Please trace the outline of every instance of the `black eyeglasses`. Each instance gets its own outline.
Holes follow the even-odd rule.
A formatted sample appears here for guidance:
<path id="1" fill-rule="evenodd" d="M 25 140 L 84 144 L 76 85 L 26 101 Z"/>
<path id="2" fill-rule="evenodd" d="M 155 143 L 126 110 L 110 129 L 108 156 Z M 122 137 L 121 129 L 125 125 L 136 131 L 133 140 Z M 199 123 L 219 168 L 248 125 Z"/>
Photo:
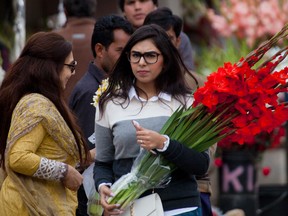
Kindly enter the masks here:
<path id="1" fill-rule="evenodd" d="M 162 54 L 156 53 L 158 52 L 153 51 L 142 53 L 134 51 L 131 52 L 126 55 L 128 56 L 128 60 L 132 63 L 139 63 L 140 59 L 143 57 L 146 63 L 149 64 L 153 64 L 157 62 L 158 60 L 158 56 Z"/>
<path id="2" fill-rule="evenodd" d="M 64 65 L 68 66 L 72 74 L 74 72 L 77 65 L 77 61 L 73 60 L 75 61 L 73 61 L 69 64 L 65 64 L 64 62 Z"/>

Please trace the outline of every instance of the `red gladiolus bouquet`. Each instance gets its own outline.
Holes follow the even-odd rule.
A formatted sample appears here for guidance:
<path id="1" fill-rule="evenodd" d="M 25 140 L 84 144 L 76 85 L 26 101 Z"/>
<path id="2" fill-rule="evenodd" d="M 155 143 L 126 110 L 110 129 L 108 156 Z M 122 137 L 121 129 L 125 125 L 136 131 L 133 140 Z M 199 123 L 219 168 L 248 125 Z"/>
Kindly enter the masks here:
<path id="1" fill-rule="evenodd" d="M 286 47 L 255 69 L 251 69 L 262 58 L 265 53 L 281 39 L 287 36 L 288 23 L 282 30 L 267 42 L 235 64 L 227 63 L 209 76 L 204 87 L 199 88 L 194 94 L 195 100 L 192 107 L 178 109 L 168 120 L 160 132 L 167 135 L 172 139 L 176 140 L 185 145 L 198 151 L 203 151 L 218 142 L 218 145 L 228 146 L 236 142 L 238 146 L 242 146 L 254 139 L 255 136 L 261 132 L 271 132 L 274 128 L 279 126 L 288 120 L 288 109 L 285 103 L 278 102 L 278 93 L 283 92 L 287 92 L 288 67 L 276 72 L 274 70 L 279 63 L 286 57 L 288 48 Z M 132 201 L 140 196 L 144 191 L 158 186 L 176 169 L 175 165 L 167 161 L 160 155 L 154 155 L 146 151 L 140 154 L 132 168 L 131 172 L 119 179 L 111 188 L 115 196 L 108 199 L 109 203 L 118 203 L 124 208 Z"/>
<path id="2" fill-rule="evenodd" d="M 225 122 L 221 127 L 219 134 L 225 137 L 218 142 L 218 146 L 224 148 L 232 148 L 231 144 L 237 144 L 242 145 L 255 143 L 255 136 L 261 133 L 269 133 L 288 120 L 288 109 L 285 103 L 279 103 L 277 95 L 281 92 L 287 92 L 288 67 L 276 72 L 274 70 L 279 63 L 286 57 L 288 46 L 277 53 L 271 58 L 259 66 L 255 69 L 251 69 L 273 45 L 281 38 L 287 36 L 287 24 L 282 30 L 270 40 L 248 55 L 245 59 L 241 59 L 237 64 L 226 63 L 214 73 L 209 76 L 205 86 L 197 90 L 194 95 L 195 99 L 193 106 L 205 106 L 208 113 L 217 116 L 218 121 Z M 222 114 L 221 110 L 226 110 Z"/>
<path id="3" fill-rule="evenodd" d="M 219 134 L 225 135 L 229 135 L 218 142 L 218 146 L 227 147 L 232 143 L 238 143 L 242 145 L 245 143 L 253 143 L 255 136 L 264 131 L 269 133 L 276 127 L 280 125 L 288 119 L 288 110 L 285 104 L 278 104 L 278 93 L 287 91 L 288 67 L 278 72 L 271 73 L 277 64 L 269 61 L 268 63 L 255 70 L 251 69 L 252 63 L 249 64 L 246 60 L 242 60 L 239 64 L 226 63 L 223 68 L 219 68 L 217 72 L 212 74 L 208 77 L 208 81 L 205 86 L 196 91 L 195 95 L 195 101 L 193 105 L 195 107 L 201 103 L 205 106 L 206 112 L 216 116 L 218 121 L 225 122 L 220 128 Z M 280 61 L 281 57 L 277 59 Z M 225 112 L 220 111 L 225 110 Z"/>

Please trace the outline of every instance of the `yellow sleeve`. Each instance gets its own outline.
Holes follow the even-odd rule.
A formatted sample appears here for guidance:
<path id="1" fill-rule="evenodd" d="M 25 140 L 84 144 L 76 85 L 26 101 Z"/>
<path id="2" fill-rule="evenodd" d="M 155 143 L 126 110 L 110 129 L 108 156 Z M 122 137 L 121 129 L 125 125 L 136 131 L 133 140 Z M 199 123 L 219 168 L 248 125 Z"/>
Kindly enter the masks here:
<path id="1" fill-rule="evenodd" d="M 35 154 L 42 142 L 46 132 L 44 128 L 40 123 L 30 132 L 25 135 L 17 140 L 12 147 L 8 156 L 9 164 L 10 168 L 14 171 L 25 175 L 32 176 L 37 170 L 39 166 L 41 157 L 36 154 Z"/>

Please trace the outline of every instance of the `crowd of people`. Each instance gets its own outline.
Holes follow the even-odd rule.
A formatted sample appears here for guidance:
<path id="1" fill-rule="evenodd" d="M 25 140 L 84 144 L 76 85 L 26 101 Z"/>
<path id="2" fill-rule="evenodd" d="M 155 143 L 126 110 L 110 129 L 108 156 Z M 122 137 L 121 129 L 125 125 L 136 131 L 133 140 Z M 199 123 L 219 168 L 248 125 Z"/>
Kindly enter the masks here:
<path id="1" fill-rule="evenodd" d="M 63 0 L 67 21 L 66 25 L 61 29 L 48 32 L 37 32 L 30 37 L 17 60 L 10 66 L 0 87 L 0 163 L 1 167 L 0 180 L 0 215 L 58 215 L 68 215 L 87 216 L 87 195 L 83 187 L 83 172 L 93 164 L 93 178 L 95 190 L 100 194 L 100 202 L 105 216 L 122 214 L 124 210 L 116 204 L 108 204 L 107 199 L 112 196 L 111 185 L 130 171 L 134 161 L 141 149 L 152 150 L 174 164 L 178 169 L 171 174 L 171 181 L 164 187 L 147 190 L 141 197 L 153 193 L 158 193 L 161 199 L 165 215 L 212 216 L 210 200 L 211 190 L 210 180 L 207 172 L 216 147 L 200 152 L 187 148 L 181 143 L 159 132 L 169 117 L 180 107 L 189 107 L 193 102 L 193 92 L 205 83 L 205 77 L 197 74 L 193 59 L 193 51 L 188 36 L 182 31 L 183 23 L 180 17 L 173 14 L 172 10 L 166 7 L 158 7 L 158 0 L 118 0 L 122 15 L 110 14 L 94 19 L 96 0 Z M 109 79 L 108 89 L 100 96 L 96 108 L 91 105 L 92 99 L 101 83 L 105 78 Z M 131 124 L 134 119 L 139 124 Z"/>

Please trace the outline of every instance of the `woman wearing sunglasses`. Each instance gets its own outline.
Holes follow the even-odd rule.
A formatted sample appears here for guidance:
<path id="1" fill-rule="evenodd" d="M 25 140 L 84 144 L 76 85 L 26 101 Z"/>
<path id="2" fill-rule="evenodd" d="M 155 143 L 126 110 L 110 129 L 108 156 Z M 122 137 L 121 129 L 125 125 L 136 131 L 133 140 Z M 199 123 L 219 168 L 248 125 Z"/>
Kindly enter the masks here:
<path id="1" fill-rule="evenodd" d="M 75 168 L 84 164 L 90 158 L 82 135 L 73 116 L 64 101 L 63 92 L 70 77 L 74 74 L 77 63 L 73 58 L 72 45 L 61 36 L 51 32 L 40 32 L 31 36 L 18 58 L 7 73 L 0 88 L 0 139 L 1 167 L 4 168 L 7 176 L 2 185 L 0 193 L 0 216 L 13 215 L 60 215 L 75 215 L 77 204 L 76 192 L 82 182 L 82 176 Z"/>

